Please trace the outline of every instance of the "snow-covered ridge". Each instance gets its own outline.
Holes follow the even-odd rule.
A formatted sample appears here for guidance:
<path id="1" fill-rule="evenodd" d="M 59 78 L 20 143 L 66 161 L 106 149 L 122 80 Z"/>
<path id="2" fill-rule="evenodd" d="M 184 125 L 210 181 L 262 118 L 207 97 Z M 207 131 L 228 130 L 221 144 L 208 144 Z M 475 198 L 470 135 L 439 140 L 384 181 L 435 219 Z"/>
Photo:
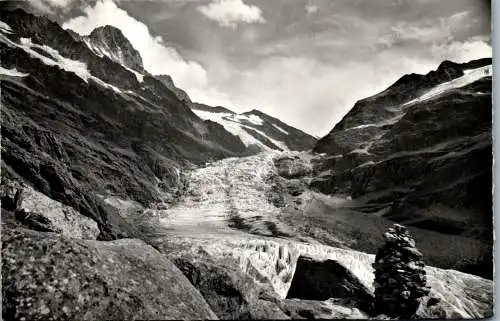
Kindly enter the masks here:
<path id="1" fill-rule="evenodd" d="M 86 82 L 92 80 L 100 85 L 111 89 L 118 93 L 123 93 L 120 89 L 92 75 L 88 69 L 86 64 L 82 62 L 64 57 L 56 50 L 46 45 L 39 45 L 32 42 L 30 38 L 20 38 L 20 44 L 12 41 L 4 35 L 0 34 L 0 41 L 11 47 L 16 47 L 22 49 L 32 57 L 41 61 L 48 66 L 56 66 L 65 71 L 74 73 L 76 75 Z M 39 51 L 34 50 L 34 48 L 38 49 Z M 41 50 L 44 54 L 40 53 Z"/>
<path id="2" fill-rule="evenodd" d="M 428 100 L 434 98 L 451 90 L 463 87 L 468 85 L 482 78 L 492 75 L 492 65 L 487 65 L 479 68 L 471 69 L 464 70 L 464 75 L 460 77 L 444 83 L 438 85 L 419 97 L 408 102 L 404 106 Z"/>
<path id="3" fill-rule="evenodd" d="M 200 119 L 209 120 L 221 124 L 228 131 L 232 134 L 238 136 L 246 146 L 256 145 L 263 150 L 273 150 L 271 148 L 252 135 L 245 129 L 249 129 L 254 131 L 261 135 L 283 150 L 288 150 L 288 148 L 284 142 L 275 140 L 260 130 L 254 128 L 248 125 L 261 125 L 265 122 L 257 115 L 248 115 L 229 113 L 219 113 L 194 109 L 192 110 Z"/>

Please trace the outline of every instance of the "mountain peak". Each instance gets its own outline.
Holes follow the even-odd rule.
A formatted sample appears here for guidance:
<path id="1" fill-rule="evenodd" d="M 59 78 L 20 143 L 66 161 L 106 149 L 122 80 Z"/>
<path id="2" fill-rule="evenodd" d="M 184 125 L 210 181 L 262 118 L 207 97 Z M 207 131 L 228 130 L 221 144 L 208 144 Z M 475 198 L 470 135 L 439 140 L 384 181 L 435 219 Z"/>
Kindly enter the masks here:
<path id="1" fill-rule="evenodd" d="M 89 36 L 85 37 L 84 40 L 90 48 L 97 54 L 101 56 L 106 55 L 112 60 L 137 71 L 142 71 L 144 70 L 142 58 L 139 53 L 132 45 L 129 40 L 125 37 L 120 29 L 110 25 L 105 25 L 94 29 Z"/>

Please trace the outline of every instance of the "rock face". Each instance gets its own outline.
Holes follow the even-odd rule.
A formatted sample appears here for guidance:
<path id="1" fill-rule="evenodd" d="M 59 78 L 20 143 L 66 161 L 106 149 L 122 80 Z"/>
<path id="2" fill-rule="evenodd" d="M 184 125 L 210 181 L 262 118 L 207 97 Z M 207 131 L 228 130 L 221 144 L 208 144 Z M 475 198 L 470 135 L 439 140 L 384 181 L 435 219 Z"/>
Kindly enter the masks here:
<path id="1" fill-rule="evenodd" d="M 395 223 L 384 235 L 386 242 L 377 253 L 373 266 L 375 270 L 375 292 L 374 311 L 378 314 L 382 314 L 393 317 L 409 318 L 415 314 L 419 306 L 421 298 L 428 295 L 430 291 L 427 285 L 426 273 L 424 269 L 423 255 L 416 249 L 414 240 L 409 232 L 405 227 Z"/>
<path id="2" fill-rule="evenodd" d="M 2 68 L 22 70 L 25 77 L 2 77 L 2 175 L 25 184 L 97 222 L 103 240 L 131 235 L 120 217 L 103 199 L 112 196 L 134 201 L 147 206 L 163 202 L 177 187 L 172 185 L 182 167 L 230 156 L 241 155 L 246 150 L 241 140 L 220 127 L 214 126 L 199 118 L 160 81 L 145 74 L 141 83 L 134 73 L 108 57 L 96 55 L 88 46 L 48 19 L 32 15 L 20 10 L 2 12 L 2 20 L 12 30 L 0 32 Z"/>
<path id="3" fill-rule="evenodd" d="M 139 240 L 127 239 L 110 242 L 86 241 L 66 238 L 61 236 L 19 229 L 15 230 L 2 229 L 2 314 L 5 319 L 48 320 L 68 320 L 123 319 L 211 319 L 217 318 L 200 294 L 174 265 L 155 249 Z"/>
<path id="4" fill-rule="evenodd" d="M 83 38 L 84 42 L 88 45 L 90 49 L 100 56 L 104 55 L 116 62 L 139 72 L 144 72 L 144 70 L 142 58 L 137 50 L 133 47 L 129 41 L 122 33 L 120 29 L 109 25 L 96 28 L 91 32 L 89 36 Z"/>
<path id="5" fill-rule="evenodd" d="M 277 119 L 266 114 L 258 110 L 254 110 L 240 114 L 234 112 L 221 106 L 213 107 L 197 103 L 190 104 L 193 112 L 203 119 L 212 121 L 221 124 L 224 128 L 240 138 L 247 147 L 248 154 L 270 150 L 277 150 L 282 151 L 286 150 L 299 151 L 309 150 L 314 146 L 316 139 L 310 135 L 305 133 L 300 130 L 286 124 Z"/>
<path id="6" fill-rule="evenodd" d="M 185 91 L 175 86 L 175 85 L 171 76 L 167 75 L 156 75 L 158 76 L 154 76 L 161 81 L 164 85 L 174 93 L 179 100 L 189 105 L 190 104 L 192 103 L 191 99 Z"/>
<path id="7" fill-rule="evenodd" d="M 376 213 L 395 222 L 424 229 L 478 239 L 488 245 L 492 245 L 492 210 L 491 189 L 492 183 L 491 106 L 491 59 L 484 59 L 462 64 L 443 62 L 437 70 L 425 75 L 406 75 L 380 94 L 358 101 L 353 108 L 329 134 L 318 141 L 313 151 L 328 154 L 315 163 L 315 176 L 310 187 L 327 194 L 345 193 L 359 202 L 359 211 L 367 213 Z M 488 277 L 492 276 L 491 257 L 483 259 L 482 263 L 466 271 Z"/>
<path id="8" fill-rule="evenodd" d="M 279 176 L 289 179 L 298 178 L 304 177 L 311 173 L 312 169 L 309 164 L 308 164 L 303 160 L 298 157 L 277 157 L 274 161 Z"/>

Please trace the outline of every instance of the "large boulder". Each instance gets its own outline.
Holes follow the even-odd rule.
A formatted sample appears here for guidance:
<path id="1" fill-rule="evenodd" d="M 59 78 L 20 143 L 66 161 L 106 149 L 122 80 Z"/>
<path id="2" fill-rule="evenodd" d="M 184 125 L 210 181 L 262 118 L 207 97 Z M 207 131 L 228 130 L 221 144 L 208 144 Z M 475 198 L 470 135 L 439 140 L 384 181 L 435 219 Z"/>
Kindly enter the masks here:
<path id="1" fill-rule="evenodd" d="M 294 299 L 315 300 L 324 301 L 333 298 L 351 301 L 353 306 L 367 311 L 371 304 L 373 297 L 370 290 L 364 286 L 362 282 L 348 269 L 343 265 L 336 261 L 332 260 L 318 261 L 301 255 L 298 259 L 295 271 L 287 297 L 289 299 Z"/>
<path id="2" fill-rule="evenodd" d="M 201 293 L 207 302 L 220 319 L 286 319 L 288 318 L 280 308 L 278 302 L 278 297 L 271 287 L 258 284 L 253 278 L 243 272 L 239 267 L 237 261 L 229 259 L 219 259 L 215 260 L 207 253 L 203 251 L 199 251 L 195 254 L 189 254 L 185 253 L 173 260 L 175 264 Z"/>
<path id="3" fill-rule="evenodd" d="M 100 232 L 97 224 L 94 220 L 82 215 L 72 208 L 54 200 L 28 186 L 23 186 L 17 182 L 4 178 L 0 188 L 0 196 L 2 200 L 2 208 L 7 209 L 1 213 L 8 216 L 11 213 L 15 213 L 15 219 L 26 226 L 32 229 L 37 229 L 29 225 L 35 221 L 44 222 L 48 231 L 58 232 L 68 237 L 84 239 L 97 239 Z M 22 199 L 13 207 L 8 204 L 15 200 L 16 195 L 22 195 Z"/>
<path id="4" fill-rule="evenodd" d="M 167 258 L 152 247 L 139 240 L 129 239 L 107 242 L 73 239 L 51 233 L 43 233 L 21 229 L 2 229 L 2 315 L 5 320 L 85 320 L 108 319 L 211 319 L 217 318 L 201 295 L 178 269 Z"/>

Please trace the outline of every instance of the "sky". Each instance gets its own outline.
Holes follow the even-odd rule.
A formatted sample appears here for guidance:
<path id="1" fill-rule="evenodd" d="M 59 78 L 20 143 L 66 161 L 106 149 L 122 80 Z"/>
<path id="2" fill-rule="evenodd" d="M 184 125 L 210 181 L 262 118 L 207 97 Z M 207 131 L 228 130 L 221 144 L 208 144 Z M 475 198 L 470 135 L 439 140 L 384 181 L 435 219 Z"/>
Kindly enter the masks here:
<path id="1" fill-rule="evenodd" d="M 177 86 L 185 90 L 193 101 L 215 106 L 223 106 L 238 112 L 258 109 L 289 124 L 316 136 L 324 136 L 352 108 L 355 102 L 384 90 L 402 76 L 409 73 L 425 73 L 435 69 L 444 59 L 461 62 L 492 56 L 490 33 L 491 25 L 489 2 L 473 0 L 171 0 L 30 0 L 31 5 L 66 28 L 88 35 L 94 28 L 108 24 L 119 28 L 141 54 L 146 70 L 153 74 L 170 74 Z"/>

